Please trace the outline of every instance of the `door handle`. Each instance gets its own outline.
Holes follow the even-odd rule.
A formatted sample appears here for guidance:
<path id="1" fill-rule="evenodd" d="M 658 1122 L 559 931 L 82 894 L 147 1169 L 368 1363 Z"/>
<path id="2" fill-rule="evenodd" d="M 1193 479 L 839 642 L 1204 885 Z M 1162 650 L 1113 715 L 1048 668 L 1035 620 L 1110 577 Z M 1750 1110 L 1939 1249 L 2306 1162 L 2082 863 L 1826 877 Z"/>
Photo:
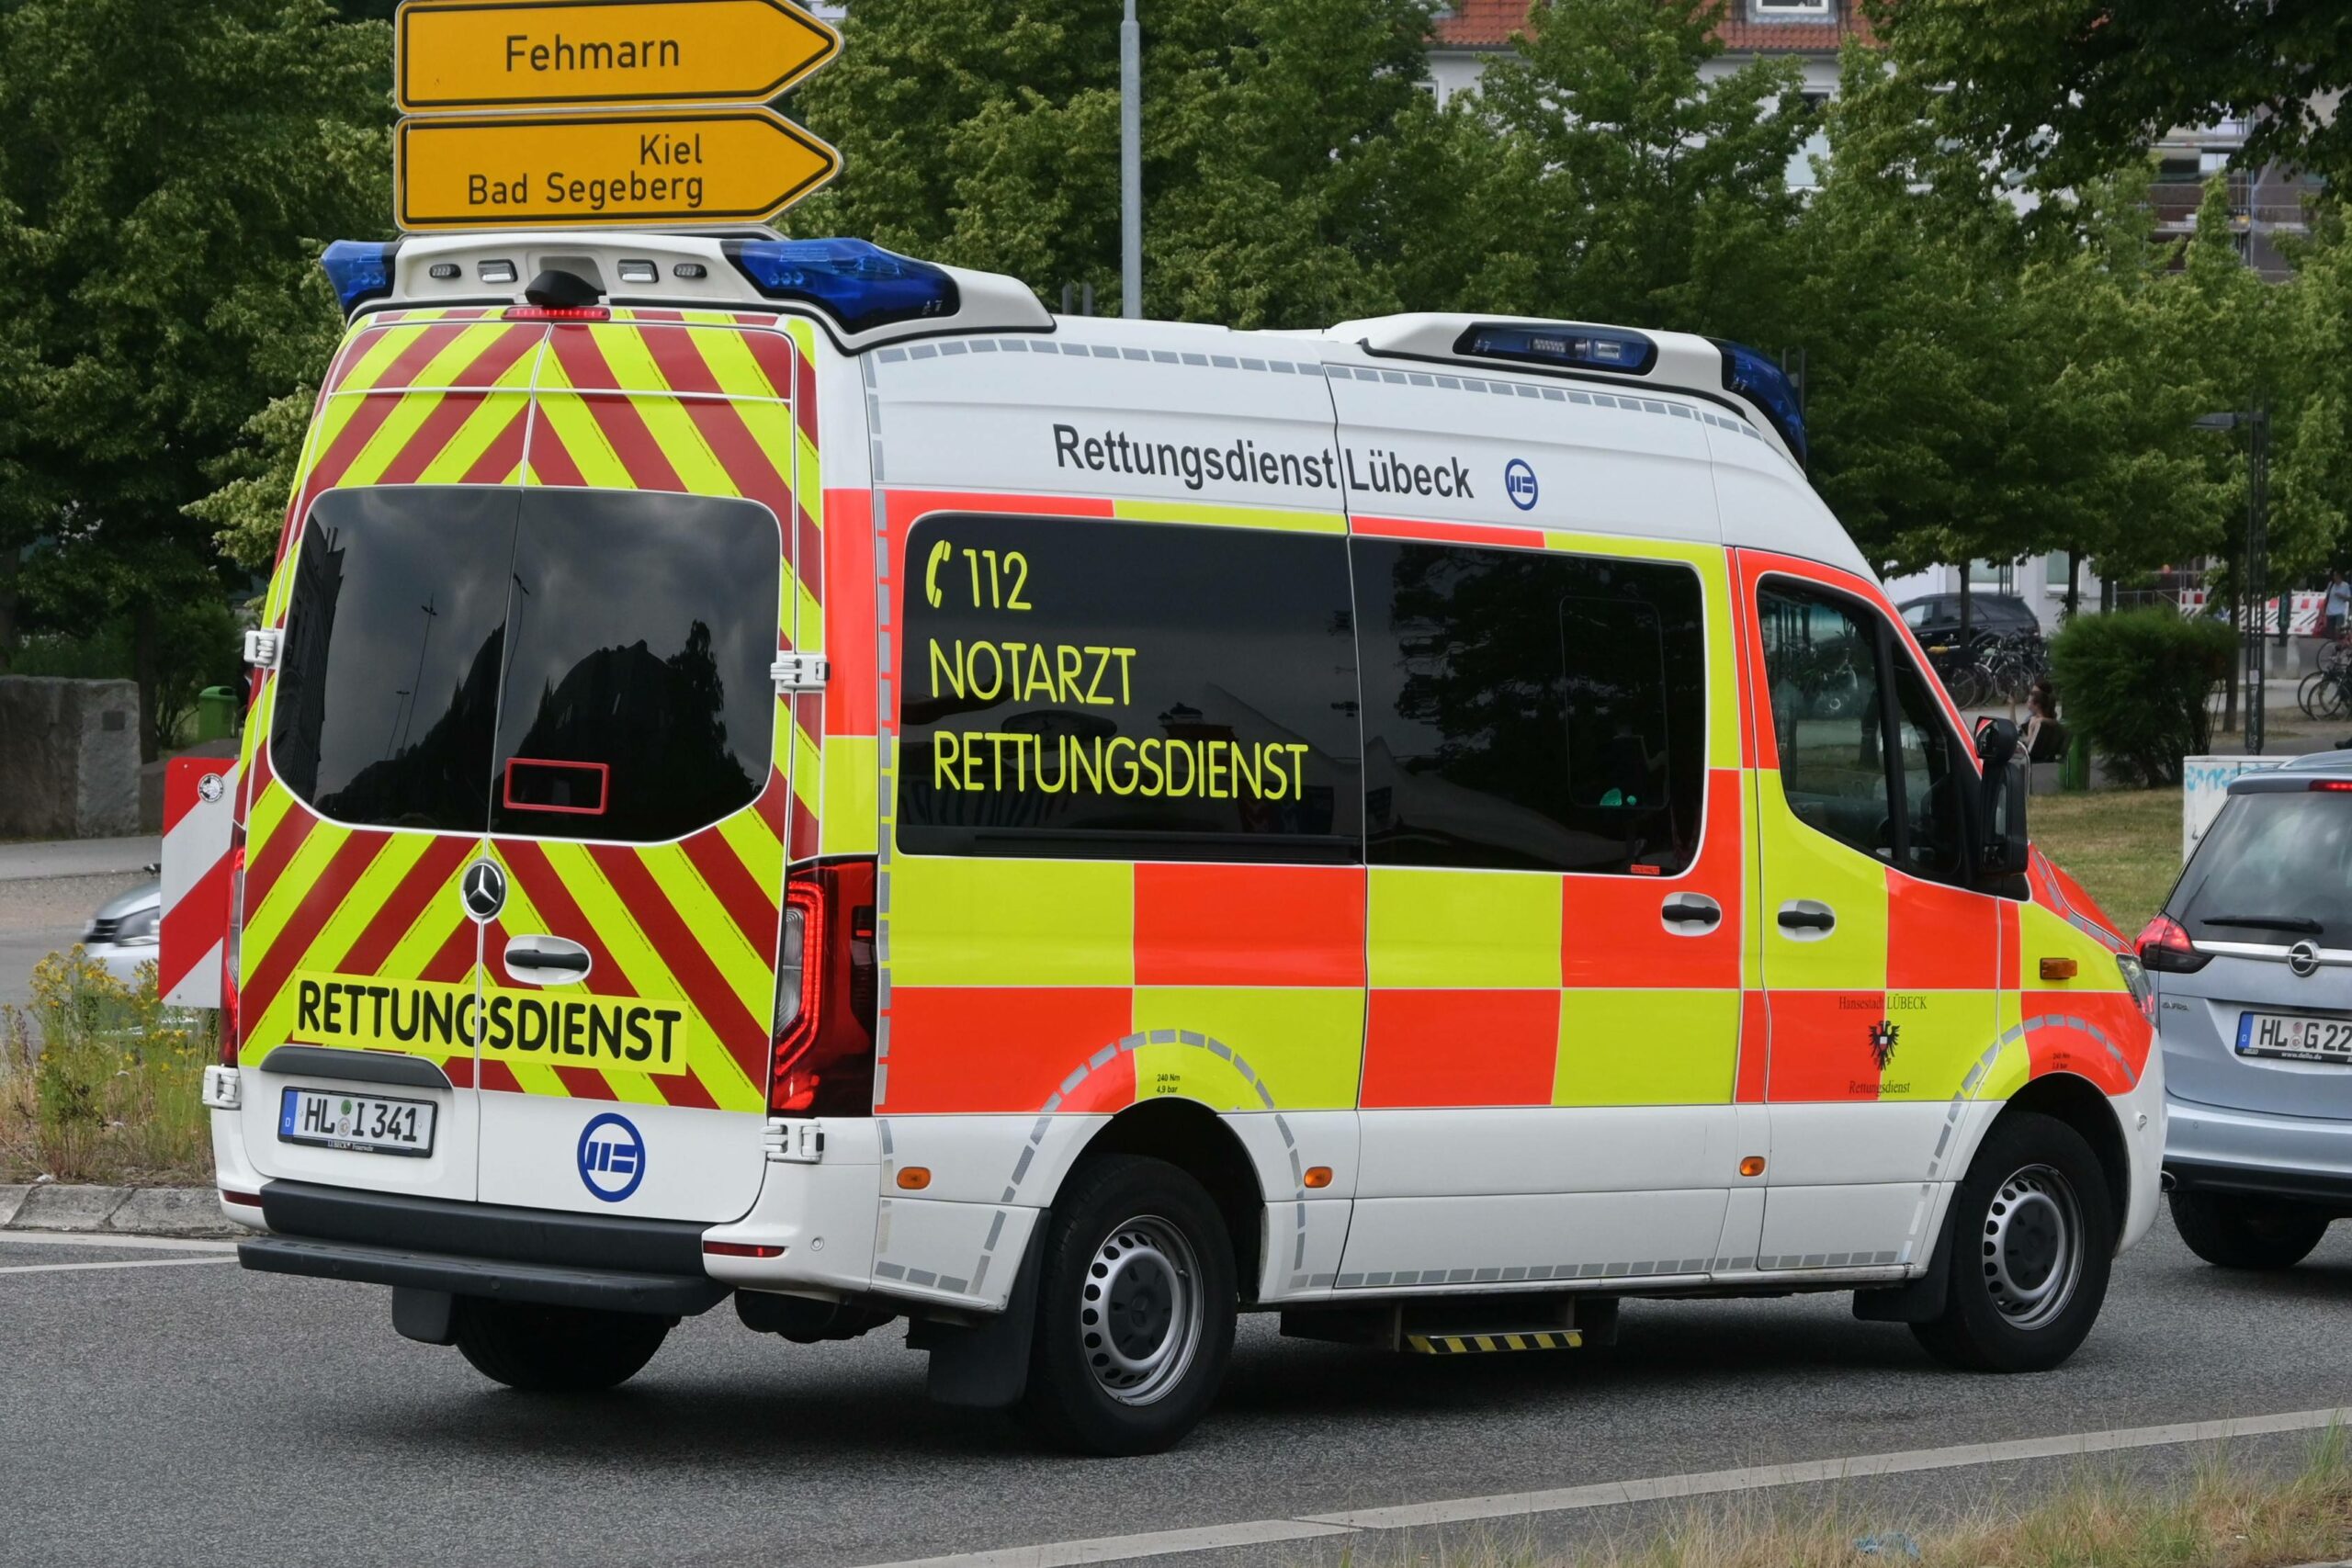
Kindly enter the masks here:
<path id="1" fill-rule="evenodd" d="M 1782 903 L 1776 914 L 1777 923 L 1784 931 L 1815 933 L 1797 940 L 1814 940 L 1831 931 L 1836 922 L 1834 910 L 1826 905 L 1814 900 L 1799 899 Z"/>
<path id="2" fill-rule="evenodd" d="M 504 965 L 514 978 L 536 985 L 564 984 L 585 976 L 591 968 L 591 955 L 582 944 L 551 935 L 537 934 L 513 937 L 508 942 L 503 955 Z"/>
<path id="3" fill-rule="evenodd" d="M 1702 895 L 1682 894 L 1668 899 L 1662 908 L 1662 919 L 1669 924 L 1708 928 L 1715 925 L 1723 919 L 1720 905 L 1713 898 Z"/>

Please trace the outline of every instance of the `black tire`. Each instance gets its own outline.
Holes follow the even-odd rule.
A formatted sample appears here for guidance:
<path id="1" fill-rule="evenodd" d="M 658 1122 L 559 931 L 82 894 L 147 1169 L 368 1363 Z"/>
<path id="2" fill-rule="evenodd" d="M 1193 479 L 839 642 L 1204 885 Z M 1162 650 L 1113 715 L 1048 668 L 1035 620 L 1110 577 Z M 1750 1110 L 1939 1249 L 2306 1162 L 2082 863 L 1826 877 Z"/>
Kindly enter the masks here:
<path id="1" fill-rule="evenodd" d="M 2328 1214 L 2292 1201 L 2244 1195 L 2177 1190 L 2169 1196 L 2175 1227 L 2193 1253 L 2210 1264 L 2227 1269 L 2270 1271 L 2284 1270 L 2301 1262 L 2320 1242 L 2331 1223 Z"/>
<path id="2" fill-rule="evenodd" d="M 1162 1452 L 1196 1426 L 1217 1392 L 1230 1355 L 1236 1318 L 1235 1263 L 1229 1235 L 1215 1204 L 1198 1183 L 1174 1165 L 1143 1156 L 1114 1155 L 1089 1162 L 1072 1174 L 1048 1217 L 1038 1283 L 1035 1341 L 1022 1413 L 1049 1441 L 1076 1451 L 1100 1457 Z"/>
<path id="3" fill-rule="evenodd" d="M 1989 1132 L 1952 1199 L 1951 1268 L 1944 1312 L 1935 1320 L 1912 1325 L 1916 1337 L 1937 1359 L 1964 1370 L 2007 1372 L 2047 1371 L 2064 1362 L 2087 1336 L 2103 1302 L 2116 1243 L 2117 1219 L 2103 1171 L 2086 1141 L 2067 1124 L 2040 1113 L 2019 1112 L 2004 1116 Z"/>
<path id="4" fill-rule="evenodd" d="M 510 1387 L 532 1393 L 579 1393 L 601 1391 L 620 1384 L 641 1370 L 658 1350 L 675 1320 L 668 1317 L 503 1302 L 460 1296 L 452 1303 L 455 1343 L 467 1360 L 486 1377 Z"/>

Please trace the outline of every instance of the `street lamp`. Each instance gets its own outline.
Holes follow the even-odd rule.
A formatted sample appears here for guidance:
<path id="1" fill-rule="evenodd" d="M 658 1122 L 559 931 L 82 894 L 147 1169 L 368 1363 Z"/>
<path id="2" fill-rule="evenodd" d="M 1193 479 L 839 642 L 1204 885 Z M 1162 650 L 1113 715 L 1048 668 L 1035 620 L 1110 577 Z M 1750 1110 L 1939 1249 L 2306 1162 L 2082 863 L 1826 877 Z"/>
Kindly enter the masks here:
<path id="1" fill-rule="evenodd" d="M 2246 624 L 2242 629 L 2246 704 L 2244 739 L 2247 753 L 2259 756 L 2264 749 L 2265 679 L 2263 608 L 2267 601 L 2267 468 L 2268 424 L 2267 408 L 2209 413 L 2193 420 L 2195 429 L 2226 431 L 2244 425 L 2249 431 L 2248 509 L 2243 573 L 2245 592 Z"/>
<path id="2" fill-rule="evenodd" d="M 1142 201 L 1140 163 L 1140 35 L 1135 0 L 1127 0 L 1120 31 L 1121 86 L 1122 282 L 1123 317 L 1138 320 L 1142 314 Z"/>

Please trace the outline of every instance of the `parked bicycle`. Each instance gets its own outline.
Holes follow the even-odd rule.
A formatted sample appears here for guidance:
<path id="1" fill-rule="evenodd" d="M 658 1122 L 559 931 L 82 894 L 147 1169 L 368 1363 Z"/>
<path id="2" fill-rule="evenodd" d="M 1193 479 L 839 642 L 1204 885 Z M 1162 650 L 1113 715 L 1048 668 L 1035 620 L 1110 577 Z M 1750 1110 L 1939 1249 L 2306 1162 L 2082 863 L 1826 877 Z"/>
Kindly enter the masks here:
<path id="1" fill-rule="evenodd" d="M 2314 720 L 2352 717 L 2352 658 L 2341 658 L 2330 663 L 2326 657 L 2329 649 L 2342 649 L 2345 644 L 2329 644 L 2322 649 L 2322 666 L 2304 676 L 2298 686 L 2298 704 L 2304 716 Z"/>
<path id="2" fill-rule="evenodd" d="M 2038 631 L 2020 631 L 1978 635 L 1968 643 L 1939 645 L 1927 649 L 1930 662 L 1957 705 L 1967 710 L 2021 699 L 2032 684 L 2049 674 L 2047 645 Z"/>

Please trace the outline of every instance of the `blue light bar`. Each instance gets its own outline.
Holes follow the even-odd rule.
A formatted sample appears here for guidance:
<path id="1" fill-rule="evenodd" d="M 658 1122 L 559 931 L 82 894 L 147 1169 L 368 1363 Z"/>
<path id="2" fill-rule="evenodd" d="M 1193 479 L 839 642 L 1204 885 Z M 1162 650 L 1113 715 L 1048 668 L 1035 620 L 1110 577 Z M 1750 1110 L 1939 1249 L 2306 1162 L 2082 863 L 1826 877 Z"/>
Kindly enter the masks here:
<path id="1" fill-rule="evenodd" d="M 1480 324 L 1470 327 L 1455 343 L 1455 354 L 1514 361 L 1563 369 L 1595 370 L 1634 375 L 1646 374 L 1656 363 L 1657 352 L 1655 343 L 1645 334 L 1632 330 L 1565 323 L 1555 325 Z"/>
<path id="2" fill-rule="evenodd" d="M 1714 339 L 1723 357 L 1723 386 L 1757 406 L 1776 428 L 1800 466 L 1806 465 L 1808 455 L 1806 434 L 1795 389 L 1781 367 L 1758 350 L 1736 343 Z"/>
<path id="3" fill-rule="evenodd" d="M 766 299 L 797 300 L 819 307 L 852 334 L 896 322 L 952 316 L 959 307 L 959 294 L 954 279 L 940 267 L 890 253 L 862 240 L 833 238 L 791 241 L 741 240 L 725 242 L 727 256 Z"/>
<path id="4" fill-rule="evenodd" d="M 346 317 L 369 299 L 389 297 L 392 289 L 392 263 L 400 242 L 382 243 L 343 240 L 329 243 L 320 261 L 337 294 Z"/>

